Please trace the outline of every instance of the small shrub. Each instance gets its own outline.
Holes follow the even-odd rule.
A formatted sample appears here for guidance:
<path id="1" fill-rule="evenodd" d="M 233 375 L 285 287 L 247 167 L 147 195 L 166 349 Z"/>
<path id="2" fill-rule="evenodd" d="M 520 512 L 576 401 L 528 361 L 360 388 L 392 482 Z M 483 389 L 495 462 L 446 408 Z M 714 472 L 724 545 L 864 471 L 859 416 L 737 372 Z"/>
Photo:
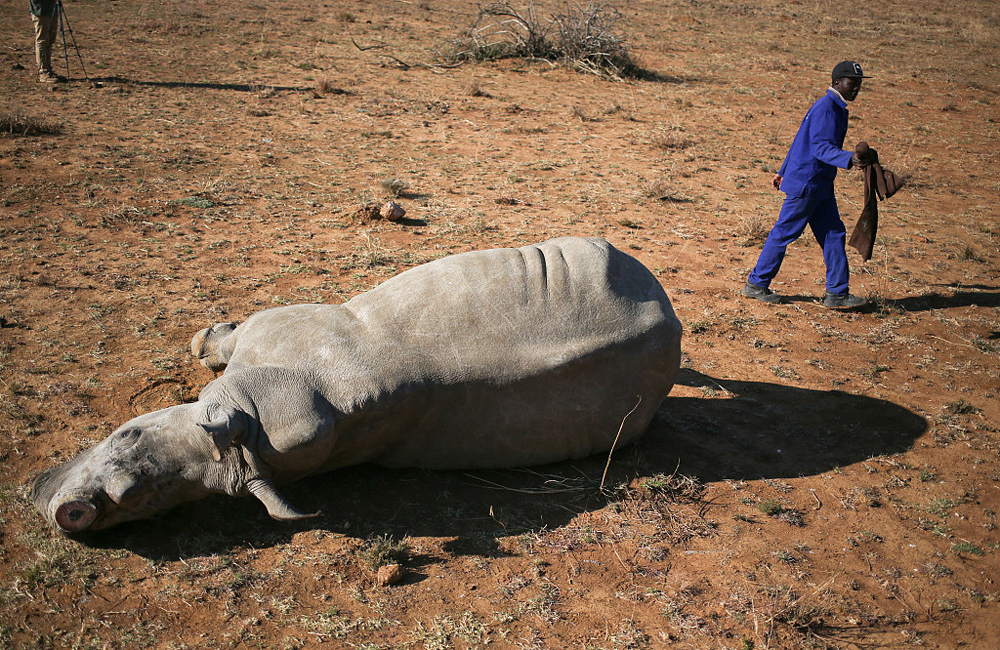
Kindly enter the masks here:
<path id="1" fill-rule="evenodd" d="M 977 546 L 969 542 L 963 541 L 962 542 L 958 542 L 952 545 L 951 550 L 956 554 L 964 553 L 979 556 L 984 556 L 984 551 Z"/>
<path id="2" fill-rule="evenodd" d="M 803 514 L 799 510 L 792 508 L 786 508 L 777 498 L 768 498 L 760 501 L 757 506 L 762 513 L 794 526 L 801 527 L 805 525 Z"/>
<path id="3" fill-rule="evenodd" d="M 359 556 L 367 563 L 372 570 L 376 570 L 383 566 L 402 563 L 407 559 L 410 549 L 409 544 L 404 540 L 394 540 L 388 535 L 380 535 L 366 540 L 359 552 Z"/>
<path id="4" fill-rule="evenodd" d="M 784 509 L 779 500 L 775 499 L 763 499 L 758 505 L 758 509 L 764 514 L 770 516 L 775 516 L 778 514 Z"/>

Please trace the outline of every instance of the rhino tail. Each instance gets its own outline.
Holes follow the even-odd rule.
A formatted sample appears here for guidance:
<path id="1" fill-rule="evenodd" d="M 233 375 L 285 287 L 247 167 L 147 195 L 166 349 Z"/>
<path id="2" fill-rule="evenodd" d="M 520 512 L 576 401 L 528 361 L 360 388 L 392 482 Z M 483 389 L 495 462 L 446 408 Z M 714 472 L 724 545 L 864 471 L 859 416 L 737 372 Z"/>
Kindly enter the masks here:
<path id="1" fill-rule="evenodd" d="M 191 342 L 191 354 L 200 360 L 203 366 L 215 372 L 219 372 L 225 369 L 234 350 L 236 339 L 233 334 L 237 328 L 237 324 L 228 322 L 226 323 L 218 323 L 209 328 L 201 330 L 194 335 Z"/>
<path id="2" fill-rule="evenodd" d="M 301 512 L 287 501 L 276 489 L 270 479 L 257 478 L 249 480 L 246 486 L 250 492 L 263 503 L 272 518 L 283 521 L 293 521 L 317 517 L 322 513 L 318 512 L 309 514 Z"/>

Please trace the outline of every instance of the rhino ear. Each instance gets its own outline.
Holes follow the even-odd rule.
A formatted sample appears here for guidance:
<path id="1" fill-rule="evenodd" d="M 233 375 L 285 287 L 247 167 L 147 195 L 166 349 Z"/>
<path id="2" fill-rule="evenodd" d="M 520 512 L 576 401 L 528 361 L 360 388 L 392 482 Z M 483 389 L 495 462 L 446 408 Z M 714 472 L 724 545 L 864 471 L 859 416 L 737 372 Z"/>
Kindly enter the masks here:
<path id="1" fill-rule="evenodd" d="M 245 433 L 247 415 L 234 407 L 211 404 L 205 408 L 205 421 L 200 421 L 198 425 L 208 437 L 212 445 L 212 452 L 214 460 L 218 462 L 222 460 L 222 455 L 229 446 L 236 440 Z"/>

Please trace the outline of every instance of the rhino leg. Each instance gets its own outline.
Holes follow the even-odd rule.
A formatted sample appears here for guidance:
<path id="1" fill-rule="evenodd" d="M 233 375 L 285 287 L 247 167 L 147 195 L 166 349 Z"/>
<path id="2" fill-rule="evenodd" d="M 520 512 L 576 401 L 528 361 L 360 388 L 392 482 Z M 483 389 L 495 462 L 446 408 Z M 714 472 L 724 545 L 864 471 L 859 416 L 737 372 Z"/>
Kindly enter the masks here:
<path id="1" fill-rule="evenodd" d="M 191 351 L 193 356 L 197 357 L 206 368 L 215 372 L 219 372 L 225 369 L 235 347 L 237 337 L 233 335 L 238 326 L 233 323 L 218 323 L 209 328 L 204 329 L 196 333 L 191 342 Z"/>
<path id="2" fill-rule="evenodd" d="M 247 486 L 248 490 L 264 504 L 270 516 L 276 520 L 285 521 L 293 521 L 317 517 L 321 513 L 303 513 L 288 502 L 277 491 L 272 483 L 268 479 L 257 478 L 249 481 Z"/>

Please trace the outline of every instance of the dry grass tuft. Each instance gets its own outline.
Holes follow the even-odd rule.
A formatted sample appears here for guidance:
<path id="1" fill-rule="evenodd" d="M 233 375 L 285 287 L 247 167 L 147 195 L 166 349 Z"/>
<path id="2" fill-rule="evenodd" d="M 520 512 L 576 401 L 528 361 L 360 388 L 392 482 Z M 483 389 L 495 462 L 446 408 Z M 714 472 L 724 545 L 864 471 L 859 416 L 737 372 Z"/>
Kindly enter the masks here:
<path id="1" fill-rule="evenodd" d="M 351 93 L 335 85 L 333 81 L 329 79 L 321 79 L 317 84 L 316 92 L 320 95 L 346 95 Z"/>
<path id="2" fill-rule="evenodd" d="M 692 198 L 676 190 L 670 182 L 665 179 L 661 178 L 648 183 L 643 190 L 643 194 L 646 198 L 664 202 L 675 203 L 689 203 L 693 201 Z"/>
<path id="3" fill-rule="evenodd" d="M 769 232 L 768 224 L 762 215 L 758 213 L 752 213 L 743 215 L 733 234 L 737 239 L 740 246 L 745 247 L 753 247 L 761 245 L 766 239 Z"/>
<path id="4" fill-rule="evenodd" d="M 388 177 L 380 180 L 379 185 L 383 192 L 388 196 L 394 198 L 399 198 L 409 189 L 409 185 L 407 181 L 393 177 Z"/>
<path id="5" fill-rule="evenodd" d="M 695 145 L 695 141 L 671 130 L 654 134 L 650 142 L 654 148 L 665 151 L 680 151 L 691 147 Z"/>

